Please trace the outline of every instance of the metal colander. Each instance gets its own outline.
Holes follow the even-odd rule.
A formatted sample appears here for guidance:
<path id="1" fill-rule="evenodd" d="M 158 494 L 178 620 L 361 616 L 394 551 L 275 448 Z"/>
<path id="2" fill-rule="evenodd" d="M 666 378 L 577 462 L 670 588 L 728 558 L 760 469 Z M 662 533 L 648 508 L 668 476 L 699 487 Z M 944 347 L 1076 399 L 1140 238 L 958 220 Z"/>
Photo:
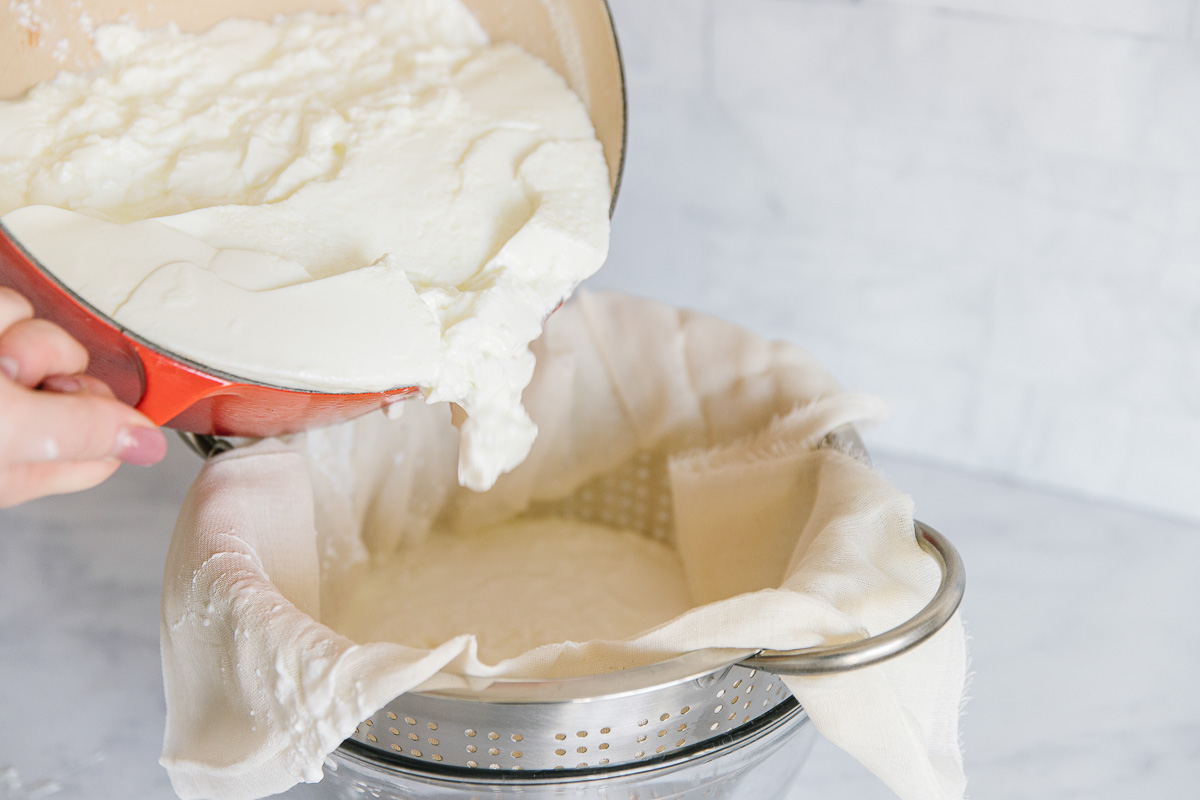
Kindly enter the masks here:
<path id="1" fill-rule="evenodd" d="M 942 582 L 931 602 L 914 617 L 891 631 L 849 644 L 778 653 L 720 650 L 693 653 L 650 666 L 587 677 L 547 681 L 503 679 L 467 689 L 414 690 L 398 697 L 360 724 L 341 749 L 359 758 L 374 759 L 408 772 L 428 772 L 478 782 L 472 771 L 523 772 L 528 780 L 548 771 L 547 779 L 563 780 L 565 770 L 581 776 L 654 766 L 709 751 L 717 743 L 739 739 L 784 717 L 803 713 L 778 675 L 825 674 L 870 665 L 907 651 L 937 632 L 957 609 L 965 586 L 962 563 L 953 547 L 937 532 L 918 522 L 915 531 L 920 545 L 940 562 Z M 665 456 L 643 452 L 613 471 L 589 483 L 565 499 L 537 505 L 530 515 L 561 515 L 633 529 L 655 539 L 670 539 L 673 530 L 672 507 Z M 853 430 L 832 433 L 822 444 L 867 461 L 866 452 Z"/>
<path id="2" fill-rule="evenodd" d="M 630 670 L 606 687 L 591 678 L 556 682 L 540 686 L 535 681 L 489 687 L 486 699 L 450 693 L 406 693 L 360 724 L 351 740 L 405 759 L 447 767 L 542 771 L 627 765 L 693 747 L 750 724 L 773 709 L 794 700 L 777 675 L 738 665 L 726 665 L 717 671 L 698 663 L 699 674 L 682 679 L 667 679 L 667 669 Z M 618 684 L 648 684 L 631 690 Z"/>

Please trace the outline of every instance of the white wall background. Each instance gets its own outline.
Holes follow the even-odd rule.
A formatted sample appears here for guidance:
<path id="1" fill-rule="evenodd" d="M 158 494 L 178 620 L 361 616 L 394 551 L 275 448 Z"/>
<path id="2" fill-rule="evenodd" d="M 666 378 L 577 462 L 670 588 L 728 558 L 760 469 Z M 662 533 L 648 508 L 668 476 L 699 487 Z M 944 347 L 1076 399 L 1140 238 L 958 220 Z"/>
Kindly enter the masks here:
<path id="1" fill-rule="evenodd" d="M 590 285 L 626 290 L 713 313 L 811 349 L 849 387 L 873 391 L 891 401 L 894 418 L 866 434 L 871 447 L 1200 518 L 1200 0 L 611 0 L 627 69 L 630 110 L 629 151 L 609 262 Z"/>

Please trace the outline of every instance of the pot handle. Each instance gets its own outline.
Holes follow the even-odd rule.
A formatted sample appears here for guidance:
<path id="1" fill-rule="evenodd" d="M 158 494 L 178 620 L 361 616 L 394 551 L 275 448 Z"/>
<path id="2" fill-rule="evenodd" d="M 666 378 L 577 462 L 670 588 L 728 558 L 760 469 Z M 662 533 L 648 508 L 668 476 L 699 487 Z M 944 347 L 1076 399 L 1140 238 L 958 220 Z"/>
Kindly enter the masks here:
<path id="1" fill-rule="evenodd" d="M 943 535 L 920 521 L 913 521 L 918 544 L 938 561 L 942 576 L 939 588 L 926 606 L 913 617 L 893 629 L 858 641 L 837 645 L 815 647 L 789 651 L 763 651 L 743 661 L 739 665 L 779 674 L 812 676 L 844 672 L 876 664 L 901 654 L 927 640 L 949 621 L 959 606 L 965 590 L 965 569 L 958 552 Z"/>

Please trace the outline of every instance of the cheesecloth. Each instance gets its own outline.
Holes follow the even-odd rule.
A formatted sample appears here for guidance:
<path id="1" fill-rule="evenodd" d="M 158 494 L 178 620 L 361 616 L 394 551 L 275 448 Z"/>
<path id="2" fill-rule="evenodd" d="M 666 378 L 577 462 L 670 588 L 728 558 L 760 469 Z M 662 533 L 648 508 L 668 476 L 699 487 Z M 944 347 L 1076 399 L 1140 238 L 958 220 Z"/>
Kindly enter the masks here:
<path id="1" fill-rule="evenodd" d="M 397 420 L 380 414 L 288 439 L 264 440 L 208 460 L 186 498 L 168 553 L 162 604 L 162 652 L 168 716 L 162 760 L 181 798 L 258 798 L 321 778 L 323 759 L 366 718 L 399 694 L 453 673 L 483 676 L 566 677 L 640 666 L 701 648 L 790 649 L 847 642 L 891 629 L 917 612 L 939 586 L 939 568 L 914 541 L 911 501 L 868 467 L 841 452 L 815 446 L 830 430 L 882 416 L 879 400 L 842 391 L 810 355 L 709 317 L 615 294 L 583 293 L 552 316 L 534 347 L 538 367 L 523 399 L 540 432 L 527 461 L 480 495 L 456 485 L 458 435 L 447 407 L 408 403 Z M 467 529 L 504 521 L 539 503 L 562 497 L 644 452 L 669 455 L 675 543 L 695 606 L 681 616 L 626 640 L 547 645 L 495 665 L 479 661 L 473 635 L 460 635 L 429 651 L 383 642 L 354 642 L 322 623 L 343 600 L 339 589 L 369 566 L 434 528 Z M 930 640 L 892 661 L 840 675 L 784 678 L 820 732 L 869 767 L 904 800 L 960 799 L 965 791 L 957 724 L 966 668 L 965 637 L 957 616 Z"/>

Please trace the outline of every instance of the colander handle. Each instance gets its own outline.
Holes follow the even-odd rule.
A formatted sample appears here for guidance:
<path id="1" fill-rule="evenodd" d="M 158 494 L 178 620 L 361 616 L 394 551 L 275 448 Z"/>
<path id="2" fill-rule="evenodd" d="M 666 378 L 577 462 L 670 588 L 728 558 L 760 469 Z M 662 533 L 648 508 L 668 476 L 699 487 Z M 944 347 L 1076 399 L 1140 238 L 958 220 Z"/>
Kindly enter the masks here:
<path id="1" fill-rule="evenodd" d="M 941 583 L 930 602 L 913 617 L 889 631 L 847 644 L 807 648 L 790 651 L 764 651 L 741 662 L 743 666 L 785 675 L 819 675 L 843 672 L 876 664 L 901 654 L 927 640 L 950 620 L 961 602 L 965 587 L 965 570 L 958 552 L 943 535 L 920 521 L 915 521 L 915 531 L 918 544 L 938 561 L 942 575 Z"/>

